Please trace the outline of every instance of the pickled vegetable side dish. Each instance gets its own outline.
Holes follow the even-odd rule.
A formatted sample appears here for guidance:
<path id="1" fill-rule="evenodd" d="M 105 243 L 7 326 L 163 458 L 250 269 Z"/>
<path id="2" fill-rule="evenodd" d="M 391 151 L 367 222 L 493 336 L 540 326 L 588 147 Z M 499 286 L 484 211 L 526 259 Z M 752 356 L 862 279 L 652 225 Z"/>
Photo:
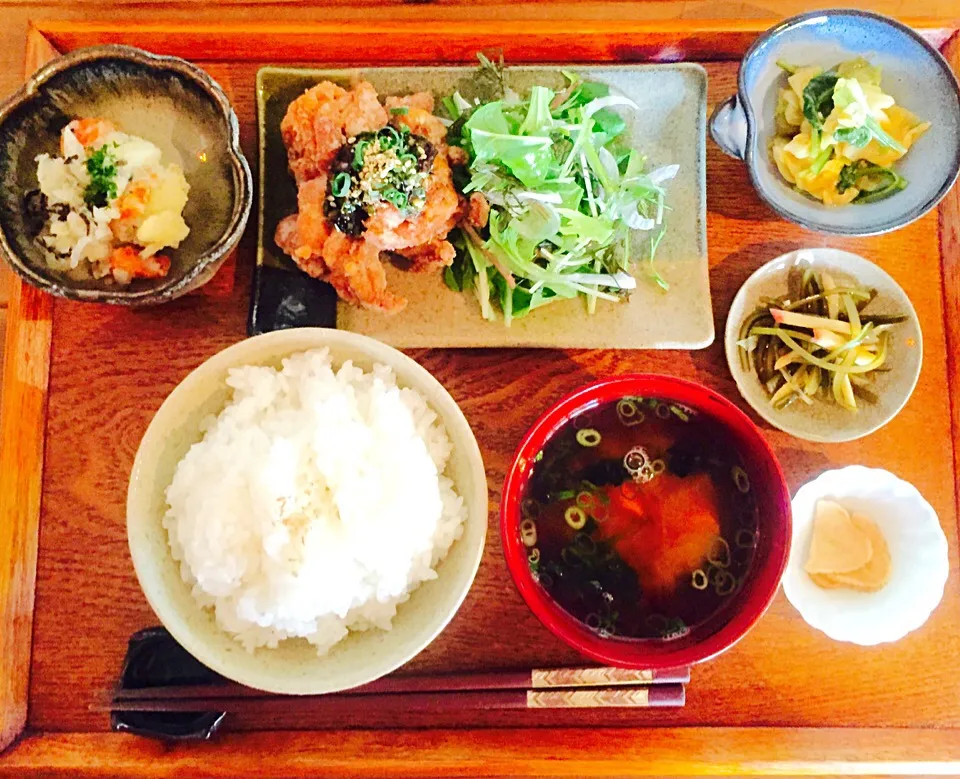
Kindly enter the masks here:
<path id="1" fill-rule="evenodd" d="M 770 146 L 770 153 L 781 175 L 800 192 L 831 206 L 875 202 L 901 191 L 908 183 L 893 167 L 931 125 L 896 103 L 893 97 L 881 90 L 881 70 L 862 58 L 844 62 L 827 71 L 817 66 L 798 66 L 781 62 L 777 64 L 787 73 L 787 86 L 779 89 L 775 120 L 777 133 Z"/>

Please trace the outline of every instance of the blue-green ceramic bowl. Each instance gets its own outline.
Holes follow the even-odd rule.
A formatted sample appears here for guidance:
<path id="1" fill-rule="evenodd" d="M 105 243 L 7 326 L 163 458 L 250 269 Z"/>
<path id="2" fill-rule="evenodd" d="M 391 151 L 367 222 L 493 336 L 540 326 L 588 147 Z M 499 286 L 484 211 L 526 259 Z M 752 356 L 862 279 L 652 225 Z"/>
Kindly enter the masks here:
<path id="1" fill-rule="evenodd" d="M 738 93 L 719 105 L 710 120 L 711 136 L 725 152 L 745 161 L 753 184 L 761 198 L 784 218 L 815 230 L 831 234 L 864 236 L 891 231 L 914 221 L 934 207 L 951 188 L 960 170 L 960 93 L 955 75 L 939 52 L 913 30 L 892 19 L 864 11 L 844 9 L 812 12 L 786 20 L 760 37 L 749 49 L 739 70 Z M 933 125 L 895 166 L 910 184 L 902 191 L 880 202 L 836 207 L 827 206 L 797 192 L 780 175 L 769 154 L 769 142 L 775 135 L 775 108 L 784 73 L 776 64 L 779 59 L 798 65 L 819 65 L 826 69 L 860 56 L 883 68 L 882 87 L 897 103 Z"/>

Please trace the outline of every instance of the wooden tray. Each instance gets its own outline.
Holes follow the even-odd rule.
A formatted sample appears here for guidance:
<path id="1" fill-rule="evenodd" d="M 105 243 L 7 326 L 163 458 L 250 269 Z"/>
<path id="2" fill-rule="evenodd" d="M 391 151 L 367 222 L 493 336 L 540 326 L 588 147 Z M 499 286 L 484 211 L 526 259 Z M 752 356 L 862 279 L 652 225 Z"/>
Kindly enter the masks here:
<path id="1" fill-rule="evenodd" d="M 177 776 L 324 773 L 339 776 L 584 776 L 653 774 L 960 773 L 960 680 L 955 659 L 960 648 L 960 594 L 955 453 L 960 417 L 956 355 L 960 342 L 960 194 L 956 189 L 935 213 L 891 235 L 865 239 L 828 239 L 778 220 L 753 194 L 744 167 L 708 144 L 708 231 L 715 323 L 719 333 L 735 290 L 759 264 L 790 249 L 827 243 L 874 258 L 902 284 L 919 312 L 927 355 L 917 391 L 902 413 L 883 430 L 857 443 L 828 446 L 798 441 L 765 426 L 794 489 L 827 468 L 853 463 L 888 468 L 917 486 L 938 512 L 950 543 L 951 574 L 943 601 L 924 628 L 893 645 L 867 649 L 832 642 L 806 625 L 781 594 L 756 629 L 723 657 L 695 669 L 684 710 L 648 712 L 629 728 L 554 727 L 546 716 L 536 731 L 516 727 L 510 714 L 491 712 L 469 722 L 411 714 L 400 729 L 303 732 L 294 712 L 265 721 L 241 721 L 212 744 L 170 746 L 109 732 L 107 715 L 90 709 L 115 682 L 129 634 L 156 621 L 135 580 L 126 545 L 124 509 L 127 476 L 139 438 L 168 391 L 199 362 L 244 336 L 256 221 L 241 245 L 233 289 L 224 297 L 191 297 L 154 310 L 132 311 L 67 302 L 13 285 L 0 418 L 0 705 L 0 776 L 50 775 Z M 710 105 L 734 92 L 738 59 L 763 25 L 745 22 L 645 24 L 621 17 L 579 22 L 539 21 L 532 10 L 529 21 L 373 22 L 361 26 L 335 20 L 311 27 L 238 25 L 181 27 L 44 21 L 30 31 L 27 72 L 59 52 L 109 40 L 188 57 L 207 68 L 231 94 L 241 121 L 243 149 L 256 162 L 254 74 L 266 62 L 333 66 L 469 63 L 477 50 L 503 46 L 508 62 L 606 62 L 685 58 L 706 61 Z M 696 379 L 740 402 L 719 343 L 699 352 L 539 351 L 415 351 L 411 353 L 448 387 L 474 427 L 489 471 L 492 524 L 507 461 L 525 428 L 556 397 L 598 376 L 633 371 L 656 371 Z M 456 620 L 408 670 L 520 668 L 574 663 L 579 659 L 542 629 L 510 585 L 496 532 L 492 532 L 477 582 Z M 960 70 L 960 43 L 953 30 L 916 22 Z"/>

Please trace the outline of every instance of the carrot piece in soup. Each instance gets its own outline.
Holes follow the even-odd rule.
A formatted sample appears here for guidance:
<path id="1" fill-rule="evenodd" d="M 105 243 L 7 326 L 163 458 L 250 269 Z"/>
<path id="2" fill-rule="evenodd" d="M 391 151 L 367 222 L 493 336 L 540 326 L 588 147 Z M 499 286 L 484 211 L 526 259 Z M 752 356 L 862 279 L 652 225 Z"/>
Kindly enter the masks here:
<path id="1" fill-rule="evenodd" d="M 715 486 L 707 473 L 699 473 L 683 478 L 664 472 L 645 484 L 636 486 L 637 494 L 634 498 L 630 487 L 627 491 L 629 498 L 620 487 L 606 489 L 610 500 L 608 518 L 600 525 L 599 534 L 606 540 L 610 540 L 620 557 L 636 572 L 641 585 L 648 593 L 668 595 L 673 591 L 678 580 L 694 571 L 710 553 L 711 545 L 720 533 L 718 500 Z"/>

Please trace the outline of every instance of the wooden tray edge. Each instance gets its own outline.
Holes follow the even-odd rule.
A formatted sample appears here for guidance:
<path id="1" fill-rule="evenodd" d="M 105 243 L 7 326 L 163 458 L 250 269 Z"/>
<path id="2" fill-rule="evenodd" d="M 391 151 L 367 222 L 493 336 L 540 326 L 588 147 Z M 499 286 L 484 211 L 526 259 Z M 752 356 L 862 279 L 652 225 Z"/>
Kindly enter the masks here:
<path id="1" fill-rule="evenodd" d="M 944 310 L 943 314 L 947 353 L 948 401 L 951 407 L 951 430 L 954 443 L 954 487 L 958 513 L 960 517 L 960 422 L 960 185 L 955 184 L 939 206 L 940 255 L 944 295 Z M 956 33 L 942 48 L 941 52 L 956 75 L 960 79 L 960 33 Z M 958 538 L 960 538 L 960 526 L 958 526 Z"/>
<path id="2" fill-rule="evenodd" d="M 225 735 L 214 742 L 169 745 L 133 737 L 88 733 L 51 733 L 27 736 L 0 764 L 0 777 L 86 774 L 93 765 L 107 768 L 113 777 L 214 777 L 269 774 L 278 776 L 397 777 L 436 777 L 543 776 L 566 777 L 700 775 L 719 776 L 886 774 L 955 774 L 960 772 L 960 732 L 954 730 L 846 729 L 792 729 L 760 728 L 611 729 L 507 730 L 340 731 L 328 737 L 316 733 L 283 731 Z"/>
<path id="3" fill-rule="evenodd" d="M 22 282 L 11 274 L 0 414 L 0 752 L 16 739 L 25 726 L 27 720 L 35 585 L 51 339 L 53 302 L 49 295 Z M 59 53 L 33 26 L 28 30 L 25 60 L 25 77 Z"/>
<path id="4" fill-rule="evenodd" d="M 131 24 L 115 21 L 79 21 L 45 20 L 37 22 L 37 30 L 61 51 L 105 43 L 131 43 L 156 53 L 206 60 L 244 59 L 243 52 L 256 52 L 257 59 L 279 63 L 299 61 L 298 51 L 312 50 L 311 61 L 346 66 L 369 64 L 372 50 L 378 66 L 408 63 L 454 64 L 475 62 L 476 51 L 498 46 L 510 63 L 588 62 L 689 61 L 729 60 L 740 57 L 757 36 L 776 19 L 686 19 L 644 20 L 630 19 L 613 3 L 609 17 L 574 22 L 542 18 L 519 3 L 510 8 L 487 9 L 487 20 L 496 22 L 492 29 L 461 12 L 459 18 L 437 19 L 399 19 L 381 9 L 363 7 L 351 10 L 331 9 L 326 21 L 295 24 L 238 23 L 173 25 L 161 23 Z M 940 48 L 958 28 L 934 17 L 903 17 L 903 22 L 915 28 L 933 45 Z M 424 46 L 422 37 L 405 34 L 435 31 L 436 46 Z M 538 39 L 538 47 L 529 45 L 532 38 Z"/>
<path id="5" fill-rule="evenodd" d="M 342 776 L 487 776 L 491 774 L 577 776 L 626 775 L 744 775 L 960 773 L 960 731 L 925 729 L 791 729 L 759 728 L 673 728 L 584 731 L 538 730 L 535 741 L 525 730 L 399 731 L 340 731 L 327 738 L 318 733 L 272 732 L 230 734 L 212 744 L 174 747 L 105 733 L 30 733 L 0 759 L 0 777 L 89 770 L 92 756 L 114 776 L 179 776 L 224 775 L 220 767 L 230 765 L 229 773 L 262 771 L 262 751 L 272 754 L 272 772 L 330 771 Z M 0 408 L 0 753 L 20 735 L 26 721 L 32 615 L 53 299 L 14 281 L 10 305 L 3 393 Z M 960 328 L 960 192 L 955 188 L 940 207 L 940 224 L 953 438 L 960 432 Z M 133 31 L 120 22 L 78 23 L 53 21 L 30 24 L 26 52 L 27 75 L 63 50 L 110 41 L 124 42 Z M 714 59 L 734 58 L 767 23 L 751 19 L 713 22 L 615 23 L 609 34 L 675 35 L 686 30 L 726 33 L 737 43 L 722 51 L 714 46 Z M 237 46 L 228 43 L 222 27 L 186 28 L 197 35 L 173 47 L 153 46 L 156 50 L 193 57 L 204 40 L 203 58 L 242 59 Z M 955 27 L 944 26 L 942 19 L 906 20 L 944 51 L 955 71 L 960 72 L 960 46 Z M 287 42 L 303 36 L 344 32 L 344 22 L 312 27 L 231 25 L 261 44 L 264 33 L 276 31 Z M 138 44 L 145 47 L 182 34 L 184 27 L 137 26 Z M 329 62 L 349 63 L 352 59 L 341 52 L 356 45 L 356 37 L 350 43 L 317 53 Z M 562 763 L 555 756 L 575 743 L 578 758 Z M 6 444 L 16 440 L 30 459 L 20 460 Z M 398 61 L 438 60 L 420 51 Z M 29 405 L 24 401 L 30 387 L 41 390 Z M 36 443 L 30 450 L 22 448 L 25 435 Z M 2 496 L 29 495 L 36 491 L 33 501 Z M 960 476 L 960 452 L 954 464 Z M 639 59 L 648 49 L 634 49 Z"/>

